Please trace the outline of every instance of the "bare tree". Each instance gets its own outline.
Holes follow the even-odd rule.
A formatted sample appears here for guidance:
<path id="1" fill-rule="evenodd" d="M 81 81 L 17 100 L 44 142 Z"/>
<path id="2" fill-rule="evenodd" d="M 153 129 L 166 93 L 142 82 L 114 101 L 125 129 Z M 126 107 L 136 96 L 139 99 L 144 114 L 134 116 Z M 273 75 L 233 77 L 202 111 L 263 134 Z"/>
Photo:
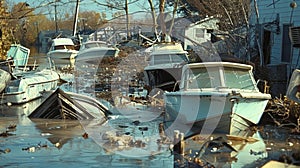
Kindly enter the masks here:
<path id="1" fill-rule="evenodd" d="M 157 39 L 158 34 L 157 30 L 157 26 L 156 15 L 154 7 L 152 0 L 148 0 L 150 6 L 151 12 L 153 23 L 153 30 L 155 34 L 155 35 Z"/>

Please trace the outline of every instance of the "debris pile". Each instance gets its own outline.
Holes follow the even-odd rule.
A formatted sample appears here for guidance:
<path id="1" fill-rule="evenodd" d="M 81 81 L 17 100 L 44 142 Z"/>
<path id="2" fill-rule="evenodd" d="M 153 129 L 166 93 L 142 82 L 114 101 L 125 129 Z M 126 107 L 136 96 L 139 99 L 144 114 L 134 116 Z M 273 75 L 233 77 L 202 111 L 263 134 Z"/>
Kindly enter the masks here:
<path id="1" fill-rule="evenodd" d="M 265 111 L 266 115 L 262 119 L 261 124 L 265 125 L 266 124 L 272 124 L 272 123 L 279 127 L 287 127 L 291 128 L 291 133 L 300 134 L 300 104 L 297 103 L 284 97 L 283 99 L 277 98 L 271 99 L 269 102 L 267 107 Z"/>

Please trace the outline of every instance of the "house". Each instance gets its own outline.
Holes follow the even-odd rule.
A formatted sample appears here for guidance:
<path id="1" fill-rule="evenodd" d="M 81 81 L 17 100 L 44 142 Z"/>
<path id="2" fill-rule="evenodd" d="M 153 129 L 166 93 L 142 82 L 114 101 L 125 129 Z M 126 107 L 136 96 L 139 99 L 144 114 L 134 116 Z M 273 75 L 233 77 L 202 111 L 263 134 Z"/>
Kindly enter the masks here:
<path id="1" fill-rule="evenodd" d="M 299 55 L 300 57 L 300 51 L 298 46 L 293 44 L 290 38 L 290 29 L 296 27 L 300 26 L 300 8 L 297 8 L 296 1 L 278 0 L 277 1 L 271 0 L 251 0 L 251 15 L 249 21 L 250 26 L 253 30 L 251 36 L 251 41 L 250 45 L 258 50 L 259 60 L 260 65 L 267 68 L 269 76 L 268 75 L 268 80 L 270 83 L 270 93 L 275 96 L 285 95 L 289 78 L 292 72 L 295 68 L 299 68 L 300 64 Z"/>
<path id="2" fill-rule="evenodd" d="M 192 48 L 196 45 L 207 42 L 207 41 L 211 41 L 212 35 L 211 33 L 215 30 L 219 28 L 218 27 L 219 20 L 213 17 L 207 17 L 203 19 L 196 22 L 192 22 L 189 20 L 185 18 L 178 18 L 174 20 L 174 24 L 172 32 L 172 36 L 183 42 L 183 46 L 185 50 Z M 170 27 L 170 23 L 167 23 L 166 27 Z"/>

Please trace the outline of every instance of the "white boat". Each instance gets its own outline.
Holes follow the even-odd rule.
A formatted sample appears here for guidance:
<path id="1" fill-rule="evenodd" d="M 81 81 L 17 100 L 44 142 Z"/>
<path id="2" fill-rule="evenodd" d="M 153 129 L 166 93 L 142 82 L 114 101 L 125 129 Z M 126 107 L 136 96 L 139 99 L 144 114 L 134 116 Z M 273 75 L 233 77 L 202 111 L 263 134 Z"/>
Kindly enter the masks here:
<path id="1" fill-rule="evenodd" d="M 145 82 L 150 88 L 152 90 L 157 88 L 168 91 L 172 91 L 177 90 L 174 86 L 177 81 L 181 79 L 181 73 L 182 65 L 188 63 L 188 52 L 184 50 L 180 43 L 170 42 L 166 42 L 164 43 L 154 44 L 152 51 L 148 59 L 149 61 L 148 66 L 144 67 Z"/>
<path id="2" fill-rule="evenodd" d="M 11 77 L 10 73 L 9 73 L 6 71 L 2 69 L 0 69 L 0 80 L 1 78 L 0 85 L 0 92 L 2 92 L 5 88 L 8 83 L 11 79 Z"/>
<path id="3" fill-rule="evenodd" d="M 92 58 L 98 59 L 102 57 L 110 57 L 114 58 L 118 56 L 119 50 L 118 48 L 111 46 L 102 41 L 86 41 L 88 42 L 84 42 L 81 46 L 77 56 L 79 60 L 80 59 L 94 59 Z"/>
<path id="4" fill-rule="evenodd" d="M 25 103 L 38 98 L 41 97 L 43 92 L 52 90 L 56 88 L 59 81 L 59 76 L 57 72 L 56 72 L 51 69 L 43 69 L 41 70 L 31 71 L 20 73 L 18 75 L 16 79 L 10 81 L 7 85 L 4 91 L 1 103 L 9 103 L 16 104 Z"/>
<path id="5" fill-rule="evenodd" d="M 52 43 L 48 53 L 47 52 L 47 56 L 51 58 L 57 66 L 58 65 L 63 65 L 67 66 L 72 67 L 74 66 L 75 58 L 78 52 L 79 51 L 75 50 L 75 46 L 71 38 L 56 38 L 52 40 Z"/>
<path id="6" fill-rule="evenodd" d="M 291 77 L 289 83 L 286 94 L 287 97 L 292 100 L 298 103 L 300 103 L 300 71 L 299 69 L 295 69 L 293 72 Z"/>
<path id="7" fill-rule="evenodd" d="M 252 66 L 244 64 L 227 62 L 206 62 L 204 63 L 195 63 L 185 65 L 182 70 L 182 79 L 179 84 L 180 90 L 173 92 L 165 92 L 164 97 L 166 114 L 167 112 L 166 124 L 170 129 L 174 128 L 186 133 L 187 136 L 197 133 L 210 134 L 208 133 L 217 132 L 226 133 L 230 135 L 242 136 L 249 127 L 253 125 L 258 124 L 264 111 L 269 99 L 271 99 L 271 95 L 260 92 L 258 88 L 252 72 Z"/>

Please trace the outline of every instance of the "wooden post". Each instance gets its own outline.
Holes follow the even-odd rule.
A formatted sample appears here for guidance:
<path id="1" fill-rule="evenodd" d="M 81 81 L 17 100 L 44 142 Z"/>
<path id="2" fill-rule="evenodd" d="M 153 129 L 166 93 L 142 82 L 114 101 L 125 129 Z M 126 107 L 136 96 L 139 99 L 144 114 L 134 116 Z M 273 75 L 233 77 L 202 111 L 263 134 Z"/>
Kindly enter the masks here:
<path id="1" fill-rule="evenodd" d="M 177 143 L 180 145 L 180 149 L 179 153 L 182 155 L 184 155 L 185 149 L 184 135 L 184 133 L 180 133 L 179 137 L 180 141 L 180 142 Z"/>
<path id="2" fill-rule="evenodd" d="M 174 153 L 179 153 L 180 149 L 179 142 L 180 139 L 179 138 L 180 131 L 178 130 L 174 130 L 174 136 L 173 145 L 174 145 L 173 149 Z"/>
<path id="3" fill-rule="evenodd" d="M 163 123 L 160 123 L 159 126 L 159 131 L 160 137 L 165 137 L 165 132 Z"/>

